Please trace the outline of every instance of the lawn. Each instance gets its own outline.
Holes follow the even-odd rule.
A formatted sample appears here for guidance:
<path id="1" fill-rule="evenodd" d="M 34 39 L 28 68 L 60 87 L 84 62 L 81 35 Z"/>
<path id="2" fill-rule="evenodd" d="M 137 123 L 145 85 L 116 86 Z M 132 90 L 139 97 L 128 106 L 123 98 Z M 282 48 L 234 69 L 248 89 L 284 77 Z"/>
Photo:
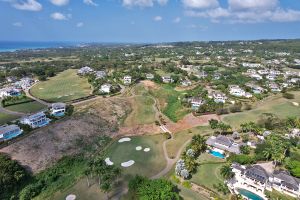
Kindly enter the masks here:
<path id="1" fill-rule="evenodd" d="M 37 112 L 43 109 L 48 108 L 44 105 L 39 103 L 39 102 L 34 101 L 32 102 L 24 103 L 11 106 L 7 106 L 6 109 L 13 111 L 27 113 L 32 113 Z"/>
<path id="2" fill-rule="evenodd" d="M 165 138 L 161 135 L 155 135 L 153 136 L 141 136 L 131 137 L 131 141 L 127 142 L 120 143 L 116 140 L 108 149 L 106 155 L 115 165 L 121 167 L 123 170 L 122 174 L 129 175 L 133 175 L 137 174 L 150 177 L 154 175 L 160 171 L 165 167 L 166 163 L 164 158 L 162 144 Z M 130 160 L 134 160 L 135 164 L 127 168 L 123 168 L 120 164 Z M 148 152 L 144 152 L 143 150 L 139 151 L 135 150 L 137 146 L 141 146 L 144 148 L 148 148 L 152 149 Z"/>
<path id="3" fill-rule="evenodd" d="M 175 90 L 173 86 L 167 85 L 161 85 L 160 89 L 155 89 L 151 90 L 151 94 L 156 98 L 158 99 L 159 104 L 160 108 L 165 115 L 170 119 L 175 122 L 176 122 L 181 119 L 187 114 L 191 111 L 190 110 L 182 105 L 180 99 L 183 93 Z"/>
<path id="4" fill-rule="evenodd" d="M 182 131 L 174 134 L 174 140 L 172 140 L 168 141 L 167 146 L 166 144 L 168 154 L 170 158 L 175 157 L 178 151 L 178 147 L 179 148 L 187 141 L 197 134 L 204 135 L 210 134 L 214 131 L 209 127 L 205 126 L 200 126 L 191 129 Z"/>
<path id="5" fill-rule="evenodd" d="M 0 113 L 0 125 L 6 124 L 6 123 L 16 119 L 20 118 L 20 117 L 12 115 L 9 115 L 4 113 Z"/>
<path id="6" fill-rule="evenodd" d="M 292 101 L 293 102 L 295 102 L 299 103 L 300 101 L 300 92 L 293 92 L 294 95 L 295 93 L 295 99 L 293 99 L 289 100 L 284 98 L 279 94 L 261 102 L 253 109 L 249 111 L 245 111 L 240 113 L 235 113 L 227 115 L 223 117 L 224 122 L 228 123 L 235 128 L 239 128 L 239 124 L 247 122 L 252 121 L 256 122 L 259 118 L 261 114 L 266 113 L 271 113 L 275 114 L 279 117 L 281 118 L 285 118 L 291 116 L 299 116 L 300 114 L 300 107 L 293 105 Z"/>
<path id="7" fill-rule="evenodd" d="M 88 181 L 84 178 L 80 180 L 75 184 L 75 185 L 63 191 L 56 192 L 50 199 L 53 200 L 63 200 L 70 194 L 72 194 L 76 195 L 77 199 L 84 200 L 103 200 L 107 198 L 105 198 L 105 194 L 103 194 L 99 188 L 97 183 L 95 181 L 89 180 L 91 183 L 90 187 L 88 187 L 87 182 Z"/>
<path id="8" fill-rule="evenodd" d="M 200 165 L 197 170 L 197 173 L 193 175 L 191 181 L 199 185 L 203 186 L 212 190 L 217 193 L 220 193 L 212 186 L 215 184 L 223 183 L 224 181 L 220 174 L 220 169 L 223 164 L 224 160 L 211 156 L 210 154 L 204 153 L 199 158 Z M 225 195 L 219 194 L 220 196 L 224 196 Z"/>
<path id="9" fill-rule="evenodd" d="M 144 124 L 150 124 L 155 122 L 155 116 L 156 112 L 153 107 L 155 102 L 154 101 L 151 97 L 147 96 L 138 96 L 133 98 L 132 107 L 132 111 L 128 116 L 124 122 L 125 126 L 130 126 Z"/>
<path id="10" fill-rule="evenodd" d="M 64 102 L 79 98 L 84 97 L 89 95 L 91 91 L 91 87 L 86 78 L 84 78 L 77 76 L 76 71 L 77 70 L 71 69 L 64 71 L 46 81 L 40 82 L 34 86 L 32 87 L 30 91 L 33 96 L 52 102 Z"/>

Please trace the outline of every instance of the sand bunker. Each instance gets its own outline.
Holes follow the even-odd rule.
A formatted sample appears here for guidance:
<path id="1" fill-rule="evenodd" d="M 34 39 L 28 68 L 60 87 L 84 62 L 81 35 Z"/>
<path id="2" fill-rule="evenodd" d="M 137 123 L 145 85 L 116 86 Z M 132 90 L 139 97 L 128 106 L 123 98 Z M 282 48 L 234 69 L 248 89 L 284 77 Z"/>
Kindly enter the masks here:
<path id="1" fill-rule="evenodd" d="M 111 162 L 109 157 L 105 159 L 106 165 L 109 165 L 110 166 L 114 164 L 112 161 Z"/>
<path id="2" fill-rule="evenodd" d="M 149 152 L 150 150 L 150 148 L 146 148 L 145 147 L 144 152 Z"/>
<path id="3" fill-rule="evenodd" d="M 118 142 L 120 143 L 127 142 L 131 141 L 131 138 L 121 138 Z"/>
<path id="4" fill-rule="evenodd" d="M 128 167 L 132 166 L 135 162 L 134 160 L 129 160 L 129 161 L 121 163 L 121 166 L 124 167 Z"/>
<path id="5" fill-rule="evenodd" d="M 67 196 L 66 199 L 67 200 L 75 200 L 76 199 L 76 195 L 71 194 Z"/>
<path id="6" fill-rule="evenodd" d="M 299 106 L 299 103 L 295 102 L 293 102 L 291 103 L 295 106 Z"/>
<path id="7" fill-rule="evenodd" d="M 40 88 L 38 89 L 43 90 L 45 88 Z"/>
<path id="8" fill-rule="evenodd" d="M 138 151 L 142 150 L 142 147 L 141 146 L 137 146 L 136 149 Z"/>

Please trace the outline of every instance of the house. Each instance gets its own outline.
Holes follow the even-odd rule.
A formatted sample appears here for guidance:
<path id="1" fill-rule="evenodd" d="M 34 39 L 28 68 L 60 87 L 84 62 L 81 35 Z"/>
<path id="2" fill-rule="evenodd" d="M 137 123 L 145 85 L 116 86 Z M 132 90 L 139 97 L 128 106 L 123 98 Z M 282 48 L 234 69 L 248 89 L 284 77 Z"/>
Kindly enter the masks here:
<path id="1" fill-rule="evenodd" d="M 242 63 L 242 66 L 245 67 L 253 68 L 257 68 L 261 67 L 261 64 L 257 63 Z"/>
<path id="2" fill-rule="evenodd" d="M 64 103 L 53 103 L 51 106 L 50 112 L 51 110 L 51 115 L 56 116 L 56 117 L 63 116 L 65 114 L 66 110 L 66 104 Z"/>
<path id="3" fill-rule="evenodd" d="M 202 72 L 197 73 L 195 76 L 200 79 L 203 79 L 207 77 L 209 75 L 204 71 L 200 71 Z"/>
<path id="4" fill-rule="evenodd" d="M 211 136 L 211 137 L 207 139 L 206 144 L 209 146 L 226 151 L 230 152 L 231 153 L 240 154 L 240 145 L 236 143 L 231 139 L 227 137 L 222 135 L 217 135 L 219 136 Z"/>
<path id="5" fill-rule="evenodd" d="M 124 75 L 123 82 L 125 85 L 130 85 L 132 81 L 132 77 L 128 75 L 126 75 L 125 77 Z"/>
<path id="6" fill-rule="evenodd" d="M 212 91 L 214 92 L 211 92 L 208 96 L 209 98 L 214 99 L 214 102 L 217 103 L 225 103 L 228 98 L 227 97 L 224 93 L 218 92 Z"/>
<path id="7" fill-rule="evenodd" d="M 111 91 L 111 89 L 112 85 L 108 83 L 101 85 L 100 92 L 103 93 L 110 93 Z"/>
<path id="8" fill-rule="evenodd" d="M 13 76 L 9 76 L 11 77 L 7 77 L 6 80 L 7 82 L 12 83 L 17 81 L 17 77 Z"/>
<path id="9" fill-rule="evenodd" d="M 162 79 L 163 83 L 171 83 L 175 81 L 170 77 L 172 76 L 166 75 L 161 77 L 163 78 Z"/>
<path id="10" fill-rule="evenodd" d="M 94 72 L 94 70 L 88 66 L 87 66 L 80 68 L 77 72 L 77 74 L 82 76 L 85 75 L 90 74 Z"/>
<path id="11" fill-rule="evenodd" d="M 277 70 L 271 70 L 270 69 L 269 74 L 279 76 L 277 75 L 281 75 L 281 71 Z"/>
<path id="12" fill-rule="evenodd" d="M 26 124 L 33 128 L 37 128 L 40 127 L 47 125 L 50 121 L 46 116 L 44 112 L 40 112 L 38 113 L 24 117 L 20 122 L 23 124 Z"/>
<path id="13" fill-rule="evenodd" d="M 263 88 L 259 86 L 253 86 L 252 89 L 253 93 L 256 94 L 260 94 L 264 92 L 264 88 Z"/>
<path id="14" fill-rule="evenodd" d="M 189 80 L 183 80 L 181 83 L 181 85 L 185 87 L 193 85 L 191 84 L 193 83 Z"/>
<path id="15" fill-rule="evenodd" d="M 266 69 L 260 69 L 262 70 L 258 70 L 258 73 L 261 75 L 265 75 L 269 74 L 269 71 Z"/>
<path id="16" fill-rule="evenodd" d="M 146 79 L 150 80 L 154 79 L 154 75 L 151 73 L 147 73 L 146 75 Z"/>
<path id="17" fill-rule="evenodd" d="M 258 80 L 262 80 L 263 78 L 261 75 L 257 74 L 250 74 L 250 77 L 255 79 Z"/>
<path id="18" fill-rule="evenodd" d="M 220 79 L 222 75 L 220 73 L 216 73 L 213 75 L 213 79 L 216 80 L 220 80 Z"/>
<path id="19" fill-rule="evenodd" d="M 15 82 L 15 83 L 14 85 L 18 88 L 20 88 L 24 90 L 26 90 L 30 88 L 36 81 L 35 82 L 32 78 L 26 77 L 23 78 L 19 80 L 21 81 Z"/>
<path id="20" fill-rule="evenodd" d="M 252 165 L 246 166 L 235 163 L 234 162 L 231 166 L 234 176 L 230 182 L 229 180 L 227 184 L 230 189 L 244 188 L 260 196 L 264 197 L 265 190 L 271 191 L 276 190 L 283 194 L 289 195 L 293 197 L 298 199 L 300 196 L 300 179 L 291 176 L 289 172 L 282 170 L 276 170 L 272 171 L 268 170 L 268 171 L 261 165 Z"/>
<path id="21" fill-rule="evenodd" d="M 234 96 L 238 97 L 242 97 L 251 98 L 252 96 L 253 95 L 249 93 L 244 90 L 237 85 L 233 85 L 229 86 L 229 93 Z"/>
<path id="22" fill-rule="evenodd" d="M 102 79 L 106 77 L 107 75 L 105 71 L 96 71 L 95 73 L 96 79 Z"/>
<path id="23" fill-rule="evenodd" d="M 189 101 L 191 104 L 192 109 L 194 110 L 198 110 L 200 106 L 201 106 L 206 102 L 200 97 L 192 97 L 194 98 L 190 98 Z"/>
<path id="24" fill-rule="evenodd" d="M 256 74 L 257 73 L 255 69 L 247 69 L 247 73 L 250 74 Z"/>
<path id="25" fill-rule="evenodd" d="M 12 124 L 14 125 L 10 125 L 0 126 L 0 141 L 3 141 L 11 139 L 18 136 L 18 135 L 22 134 L 23 131 L 21 130 L 19 126 Z"/>
<path id="26" fill-rule="evenodd" d="M 292 196 L 296 198 L 300 198 L 300 189 L 299 191 L 300 185 L 300 179 L 294 177 L 290 175 L 291 174 L 287 171 L 279 170 L 275 170 L 272 175 L 273 176 L 269 177 L 269 180 L 272 184 L 273 189 L 274 189 L 281 193 Z"/>
<path id="27" fill-rule="evenodd" d="M 273 81 L 276 80 L 277 76 L 278 75 L 272 74 L 268 74 L 266 77 L 266 79 Z"/>
<path id="28" fill-rule="evenodd" d="M 281 90 L 281 89 L 278 84 L 277 84 L 273 82 L 269 83 L 268 84 L 269 89 L 273 92 L 280 92 Z"/>
<path id="29" fill-rule="evenodd" d="M 6 88 L 0 89 L 0 98 L 4 98 L 10 96 L 19 96 L 21 95 L 21 91 L 18 89 L 11 87 Z"/>

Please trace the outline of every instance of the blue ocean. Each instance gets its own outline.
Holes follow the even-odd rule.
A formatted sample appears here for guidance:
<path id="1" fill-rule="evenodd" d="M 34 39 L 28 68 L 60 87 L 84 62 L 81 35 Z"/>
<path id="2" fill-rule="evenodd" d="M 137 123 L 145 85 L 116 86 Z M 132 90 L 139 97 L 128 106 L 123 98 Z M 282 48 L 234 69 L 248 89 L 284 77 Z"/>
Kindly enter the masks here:
<path id="1" fill-rule="evenodd" d="M 52 48 L 68 47 L 73 46 L 75 46 L 79 43 L 67 42 L 14 42 L 4 41 L 0 41 L 0 52 L 13 52 L 19 50 L 37 49 Z"/>

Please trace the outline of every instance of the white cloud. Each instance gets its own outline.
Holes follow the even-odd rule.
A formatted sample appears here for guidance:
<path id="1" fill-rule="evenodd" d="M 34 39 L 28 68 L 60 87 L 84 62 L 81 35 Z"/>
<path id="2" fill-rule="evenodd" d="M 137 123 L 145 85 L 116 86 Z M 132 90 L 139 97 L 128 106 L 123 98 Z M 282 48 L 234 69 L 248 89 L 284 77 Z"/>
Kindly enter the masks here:
<path id="1" fill-rule="evenodd" d="M 56 13 L 52 13 L 50 16 L 52 19 L 57 20 L 67 20 L 71 18 L 72 16 L 70 14 L 66 15 L 63 14 L 58 12 L 54 12 Z"/>
<path id="2" fill-rule="evenodd" d="M 34 11 L 41 11 L 43 7 L 41 6 L 43 5 L 38 2 L 39 1 L 34 0 L 18 1 L 12 0 L 7 1 L 10 2 L 13 7 L 19 10 Z"/>
<path id="3" fill-rule="evenodd" d="M 80 28 L 80 27 L 84 26 L 84 23 L 82 22 L 78 22 L 76 25 L 76 27 Z"/>
<path id="4" fill-rule="evenodd" d="M 228 0 L 229 8 L 232 10 L 266 10 L 273 9 L 277 7 L 279 3 L 278 0 Z"/>
<path id="5" fill-rule="evenodd" d="M 158 3 L 159 5 L 163 5 L 167 4 L 168 0 L 122 0 L 123 4 L 123 6 L 128 7 L 132 7 L 136 6 L 141 7 L 151 7 L 155 4 L 153 3 Z"/>
<path id="6" fill-rule="evenodd" d="M 163 18 L 160 16 L 156 16 L 152 19 L 155 21 L 162 21 Z"/>
<path id="7" fill-rule="evenodd" d="M 202 10 L 196 9 L 201 7 L 195 5 L 194 7 L 190 6 L 185 12 L 186 15 L 194 17 L 207 18 L 214 22 L 240 23 L 248 23 L 271 22 L 287 22 L 300 21 L 300 10 L 285 9 L 280 7 L 278 0 L 228 0 L 228 7 L 224 8 L 219 6 L 215 7 L 209 7 L 201 9 Z M 200 3 L 196 0 L 182 0 L 185 1 L 194 1 Z"/>
<path id="8" fill-rule="evenodd" d="M 94 6 L 98 6 L 98 4 L 97 4 L 92 0 L 83 0 L 84 3 L 88 5 Z"/>
<path id="9" fill-rule="evenodd" d="M 210 8 L 214 8 L 219 6 L 219 4 L 218 0 L 182 0 L 183 5 L 187 8 L 200 9 Z"/>
<path id="10" fill-rule="evenodd" d="M 68 4 L 69 2 L 69 0 L 50 0 L 52 4 L 53 4 L 57 6 L 63 6 Z"/>
<path id="11" fill-rule="evenodd" d="M 22 27 L 24 25 L 20 22 L 14 22 L 12 25 L 16 27 Z"/>
<path id="12" fill-rule="evenodd" d="M 173 21 L 174 23 L 178 23 L 182 20 L 181 19 L 180 17 L 176 17 Z"/>

